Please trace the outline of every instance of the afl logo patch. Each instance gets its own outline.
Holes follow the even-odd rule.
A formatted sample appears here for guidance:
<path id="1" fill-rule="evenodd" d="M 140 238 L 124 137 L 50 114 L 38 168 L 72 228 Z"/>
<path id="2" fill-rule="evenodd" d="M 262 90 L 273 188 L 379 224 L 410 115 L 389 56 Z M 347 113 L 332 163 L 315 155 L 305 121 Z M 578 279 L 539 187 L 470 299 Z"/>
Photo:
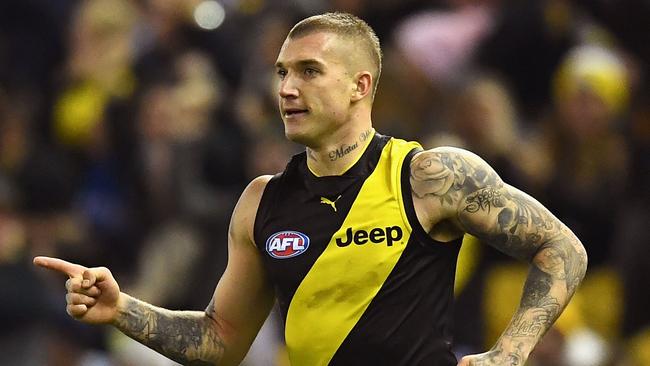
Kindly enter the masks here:
<path id="1" fill-rule="evenodd" d="M 269 237 L 266 242 L 266 249 L 270 256 L 279 259 L 285 259 L 297 256 L 305 252 L 309 245 L 310 240 L 308 236 L 302 233 L 295 231 L 282 231 L 274 234 Z"/>

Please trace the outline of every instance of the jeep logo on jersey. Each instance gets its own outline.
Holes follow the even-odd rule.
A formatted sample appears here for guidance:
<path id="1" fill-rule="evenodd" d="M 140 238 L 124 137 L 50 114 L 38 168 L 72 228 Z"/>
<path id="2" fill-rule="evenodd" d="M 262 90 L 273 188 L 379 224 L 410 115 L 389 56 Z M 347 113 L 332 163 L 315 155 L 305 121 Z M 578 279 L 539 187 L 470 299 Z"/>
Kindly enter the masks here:
<path id="1" fill-rule="evenodd" d="M 403 235 L 402 229 L 398 226 L 390 226 L 392 227 L 380 228 L 374 228 L 369 231 L 361 230 L 353 231 L 352 228 L 347 228 L 345 239 L 337 238 L 336 241 L 337 246 L 341 247 L 345 247 L 349 245 L 353 242 L 358 245 L 366 244 L 369 241 L 376 244 L 386 242 L 387 246 L 392 246 L 394 242 L 402 239 Z"/>
<path id="2" fill-rule="evenodd" d="M 270 256 L 279 259 L 284 259 L 294 257 L 299 255 L 306 251 L 309 245 L 310 240 L 308 236 L 302 233 L 295 231 L 281 231 L 270 236 L 266 242 L 266 249 Z"/>

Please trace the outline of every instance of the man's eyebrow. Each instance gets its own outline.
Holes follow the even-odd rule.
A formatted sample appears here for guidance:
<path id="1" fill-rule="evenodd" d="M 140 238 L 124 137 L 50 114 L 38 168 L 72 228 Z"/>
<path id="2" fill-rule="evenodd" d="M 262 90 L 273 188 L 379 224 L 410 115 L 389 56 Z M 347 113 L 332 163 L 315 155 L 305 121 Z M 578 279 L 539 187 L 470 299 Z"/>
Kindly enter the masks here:
<path id="1" fill-rule="evenodd" d="M 296 65 L 304 67 L 307 66 L 319 66 L 321 67 L 325 65 L 320 61 L 316 59 L 303 59 L 305 60 L 300 60 L 295 62 Z M 276 62 L 275 65 L 276 68 L 284 68 L 285 64 L 281 62 Z"/>
<path id="2" fill-rule="evenodd" d="M 307 59 L 305 60 L 301 60 L 296 63 L 300 65 L 301 66 L 324 66 L 324 64 L 320 61 L 316 59 Z"/>

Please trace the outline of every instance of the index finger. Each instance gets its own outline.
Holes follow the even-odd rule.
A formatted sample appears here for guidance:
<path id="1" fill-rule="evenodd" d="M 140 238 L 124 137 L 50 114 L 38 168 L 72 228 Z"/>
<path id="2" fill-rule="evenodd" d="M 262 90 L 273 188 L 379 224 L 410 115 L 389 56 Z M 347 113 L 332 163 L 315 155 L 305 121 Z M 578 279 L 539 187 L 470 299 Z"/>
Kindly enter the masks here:
<path id="1" fill-rule="evenodd" d="M 65 261 L 65 260 L 49 257 L 39 256 L 34 258 L 33 263 L 38 266 L 49 269 L 54 270 L 67 275 L 70 277 L 80 277 L 87 268 L 83 266 Z"/>

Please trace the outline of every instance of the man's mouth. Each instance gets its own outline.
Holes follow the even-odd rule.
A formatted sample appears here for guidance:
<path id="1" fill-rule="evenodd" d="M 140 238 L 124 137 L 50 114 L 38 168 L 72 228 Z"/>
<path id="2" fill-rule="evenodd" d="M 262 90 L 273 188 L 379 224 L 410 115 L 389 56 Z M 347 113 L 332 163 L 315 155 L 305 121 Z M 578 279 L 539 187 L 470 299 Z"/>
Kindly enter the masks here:
<path id="1" fill-rule="evenodd" d="M 284 110 L 284 117 L 288 118 L 302 116 L 307 114 L 308 110 L 307 109 L 289 108 Z"/>

